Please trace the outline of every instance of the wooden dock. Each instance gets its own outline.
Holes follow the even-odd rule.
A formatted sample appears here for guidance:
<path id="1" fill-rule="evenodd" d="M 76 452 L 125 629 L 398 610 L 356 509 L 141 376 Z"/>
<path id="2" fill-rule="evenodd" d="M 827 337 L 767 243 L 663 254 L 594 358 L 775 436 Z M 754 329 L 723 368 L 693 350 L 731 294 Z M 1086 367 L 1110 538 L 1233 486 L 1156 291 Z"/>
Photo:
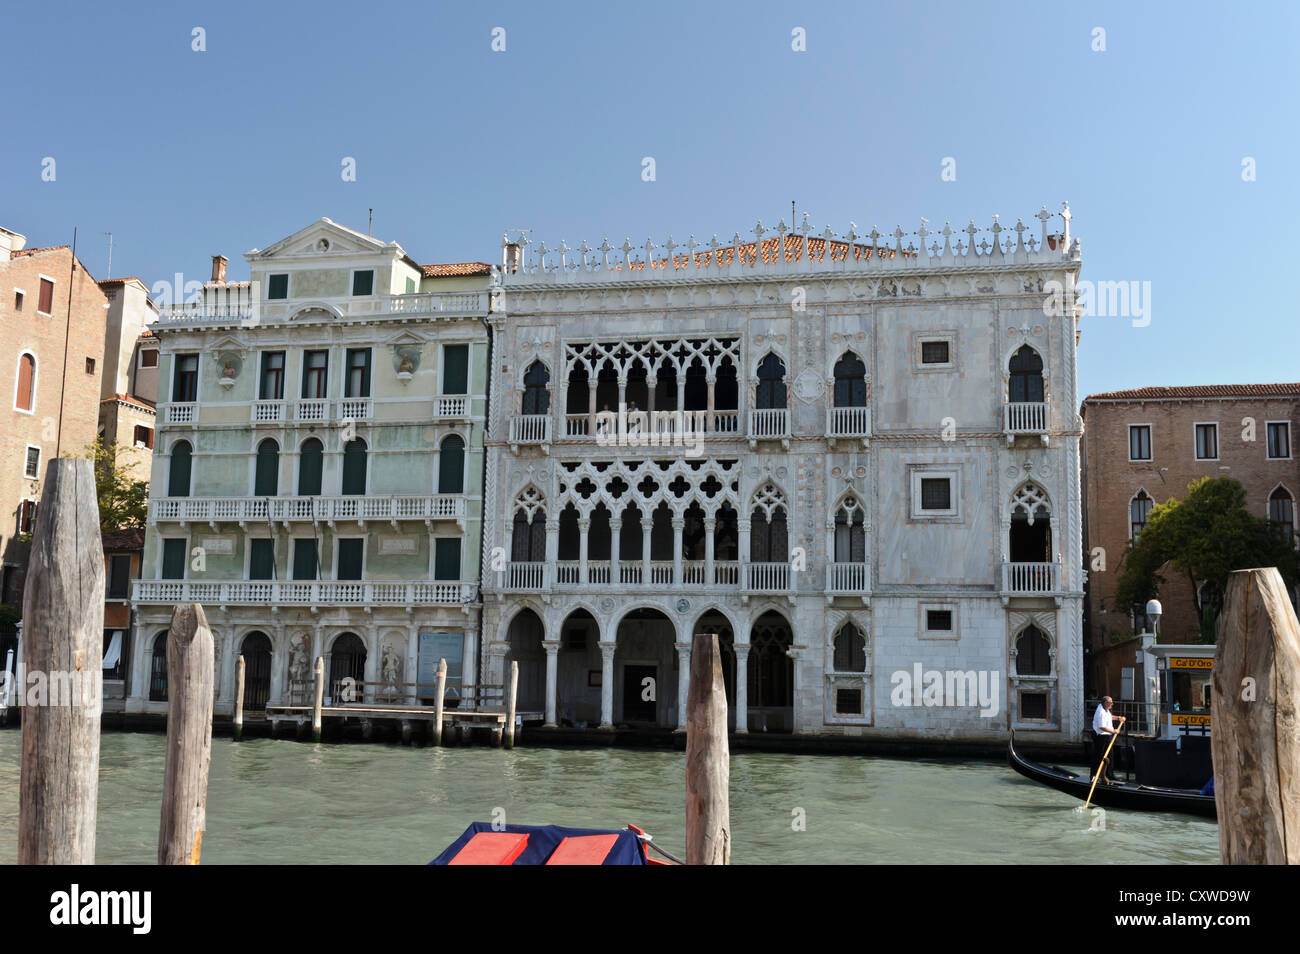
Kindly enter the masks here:
<path id="1" fill-rule="evenodd" d="M 364 738 L 370 738 L 375 724 L 396 725 L 404 742 L 410 741 L 417 726 L 421 726 L 430 740 L 437 744 L 443 727 L 450 728 L 457 740 L 464 740 L 477 729 L 487 733 L 493 745 L 510 744 L 507 726 L 511 704 L 504 686 L 459 686 L 454 707 L 429 704 L 426 697 L 435 695 L 441 687 L 417 684 L 381 684 L 356 682 L 345 688 L 357 701 L 334 702 L 342 687 L 336 687 L 330 705 L 322 704 L 318 693 L 312 704 L 305 704 L 306 688 L 323 688 L 319 675 L 313 684 L 295 684 L 291 693 L 293 703 L 286 705 L 267 705 L 263 718 L 272 724 L 272 735 L 277 734 L 282 725 L 293 725 L 295 732 L 310 724 L 315 734 L 326 724 L 333 722 L 336 728 L 349 723 L 359 724 Z M 515 712 L 515 735 L 519 734 L 523 722 L 544 722 L 544 712 Z"/>

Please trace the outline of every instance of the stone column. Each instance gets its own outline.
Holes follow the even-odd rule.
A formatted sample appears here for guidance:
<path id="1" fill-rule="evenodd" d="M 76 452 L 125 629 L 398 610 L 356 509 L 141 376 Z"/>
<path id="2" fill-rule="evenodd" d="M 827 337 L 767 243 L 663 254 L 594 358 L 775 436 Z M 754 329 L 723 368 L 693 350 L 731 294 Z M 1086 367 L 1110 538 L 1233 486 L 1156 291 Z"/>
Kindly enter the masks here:
<path id="1" fill-rule="evenodd" d="M 558 640 L 544 640 L 542 644 L 546 654 L 546 668 L 545 727 L 553 727 L 557 726 L 557 710 L 556 701 L 557 687 L 558 653 L 562 643 Z"/>
<path id="2" fill-rule="evenodd" d="M 716 520 L 711 517 L 705 520 L 703 524 L 705 533 L 705 574 L 704 581 L 706 585 L 711 586 L 715 584 L 714 549 L 715 544 L 714 535 Z"/>
<path id="3" fill-rule="evenodd" d="M 799 729 L 800 713 L 800 664 L 807 647 L 793 645 L 785 651 L 792 661 L 792 732 L 797 734 Z"/>
<path id="4" fill-rule="evenodd" d="M 733 642 L 733 647 L 736 659 L 735 690 L 735 732 L 740 733 L 748 733 L 747 669 L 750 646 L 748 642 L 743 643 Z"/>
<path id="5" fill-rule="evenodd" d="M 651 581 L 651 547 L 653 524 L 653 518 L 641 520 L 643 533 L 642 540 L 642 585 L 648 585 Z"/>
<path id="6" fill-rule="evenodd" d="M 737 523 L 738 539 L 738 551 L 737 556 L 739 565 L 738 569 L 740 586 L 743 591 L 748 591 L 750 583 L 748 573 L 748 567 L 750 555 L 750 540 L 751 520 L 743 516 L 743 511 L 739 511 Z"/>
<path id="7" fill-rule="evenodd" d="M 610 586 L 617 586 L 621 584 L 619 557 L 621 526 L 621 519 L 612 519 L 609 524 L 611 536 L 610 545 Z"/>
<path id="8" fill-rule="evenodd" d="M 584 518 L 578 520 L 578 526 L 580 535 L 579 542 L 579 582 L 584 585 L 589 582 L 588 571 L 588 554 L 590 519 Z"/>
<path id="9" fill-rule="evenodd" d="M 672 525 L 674 541 L 673 548 L 673 560 L 674 564 L 673 575 L 675 585 L 681 586 L 683 582 L 682 551 L 682 542 L 684 523 L 684 519 L 676 516 L 672 521 Z"/>
<path id="10" fill-rule="evenodd" d="M 602 660 L 601 713 L 600 729 L 612 729 L 614 662 L 616 641 L 602 641 L 598 643 L 601 652 Z"/>
<path id="11" fill-rule="evenodd" d="M 707 392 L 706 405 L 706 431 L 709 433 L 716 433 L 715 412 L 715 387 L 716 379 L 715 375 L 708 375 L 706 378 Z"/>
<path id="12" fill-rule="evenodd" d="M 558 559 L 558 518 L 548 518 L 545 523 L 546 531 L 546 564 L 543 570 L 543 587 L 547 586 L 551 581 L 544 578 L 556 564 Z"/>
<path id="13" fill-rule="evenodd" d="M 682 732 L 686 731 L 686 706 L 689 690 L 692 643 L 688 642 L 677 642 L 675 646 L 679 659 L 677 696 L 676 731 Z"/>
<path id="14" fill-rule="evenodd" d="M 596 433 L 597 409 L 597 386 L 596 377 L 589 378 L 589 411 L 588 436 L 594 439 Z"/>

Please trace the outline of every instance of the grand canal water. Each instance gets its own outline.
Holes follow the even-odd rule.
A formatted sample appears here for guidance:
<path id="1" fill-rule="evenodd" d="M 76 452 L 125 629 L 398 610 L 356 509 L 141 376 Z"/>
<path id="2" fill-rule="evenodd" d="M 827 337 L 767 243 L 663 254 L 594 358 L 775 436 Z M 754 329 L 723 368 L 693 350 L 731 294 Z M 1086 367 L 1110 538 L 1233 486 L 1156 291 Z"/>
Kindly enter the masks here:
<path id="1" fill-rule="evenodd" d="M 434 749 L 372 744 L 324 744 L 258 739 L 237 744 L 217 737 L 213 748 L 203 860 L 208 863 L 427 863 L 474 821 L 491 821 L 496 807 L 513 823 L 615 828 L 635 822 L 673 853 L 681 853 L 684 818 L 684 753 L 619 749 L 465 748 Z M 865 757 L 739 753 L 732 756 L 731 803 L 734 864 L 830 863 L 1217 863 L 1217 825 L 1189 817 L 1111 810 L 1103 830 L 1091 828 L 1076 800 L 1026 781 L 1002 764 L 895 760 Z M 102 736 L 97 860 L 101 863 L 155 863 L 165 738 L 160 734 L 114 732 Z M 0 863 L 16 860 L 20 748 L 18 730 L 0 730 Z"/>

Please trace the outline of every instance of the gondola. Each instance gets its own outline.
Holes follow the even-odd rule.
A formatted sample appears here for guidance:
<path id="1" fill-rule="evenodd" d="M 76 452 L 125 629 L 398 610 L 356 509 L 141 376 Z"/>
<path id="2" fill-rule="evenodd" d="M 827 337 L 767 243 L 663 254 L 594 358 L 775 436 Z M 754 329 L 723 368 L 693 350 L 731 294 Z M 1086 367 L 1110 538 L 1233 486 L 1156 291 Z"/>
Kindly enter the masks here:
<path id="1" fill-rule="evenodd" d="M 682 864 L 680 860 L 657 846 L 643 830 L 634 825 L 618 830 L 575 829 L 556 826 L 535 826 L 478 822 L 472 824 L 455 842 L 429 864 L 434 865 L 656 865 Z M 666 860 L 650 857 L 648 850 L 663 855 Z"/>
<path id="2" fill-rule="evenodd" d="M 1214 795 L 1202 795 L 1197 790 L 1157 787 L 1130 783 L 1098 784 L 1093 792 L 1091 803 L 1108 808 L 1119 808 L 1143 811 L 1188 813 L 1204 817 L 1217 818 L 1216 804 Z M 1013 736 L 1009 744 L 1008 759 L 1014 770 L 1025 777 L 1076 797 L 1082 801 L 1087 800 L 1092 780 L 1090 776 L 1076 774 L 1055 766 L 1047 767 L 1027 760 L 1016 751 Z"/>

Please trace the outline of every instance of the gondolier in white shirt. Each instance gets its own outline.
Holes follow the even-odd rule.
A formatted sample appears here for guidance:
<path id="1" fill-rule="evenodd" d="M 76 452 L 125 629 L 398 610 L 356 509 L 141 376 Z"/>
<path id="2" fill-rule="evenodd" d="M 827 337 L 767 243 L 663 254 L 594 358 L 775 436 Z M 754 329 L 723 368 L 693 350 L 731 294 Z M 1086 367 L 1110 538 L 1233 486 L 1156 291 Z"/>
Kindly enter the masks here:
<path id="1" fill-rule="evenodd" d="M 1094 757 L 1092 774 L 1095 778 L 1099 771 L 1103 773 L 1100 781 L 1108 784 L 1114 781 L 1109 775 L 1110 759 L 1102 759 L 1111 743 L 1111 736 L 1118 735 L 1126 718 L 1119 716 L 1118 723 L 1121 728 L 1117 728 L 1110 712 L 1114 700 L 1109 696 L 1104 696 L 1095 710 L 1092 723 L 1092 730 L 1094 734 Z"/>

